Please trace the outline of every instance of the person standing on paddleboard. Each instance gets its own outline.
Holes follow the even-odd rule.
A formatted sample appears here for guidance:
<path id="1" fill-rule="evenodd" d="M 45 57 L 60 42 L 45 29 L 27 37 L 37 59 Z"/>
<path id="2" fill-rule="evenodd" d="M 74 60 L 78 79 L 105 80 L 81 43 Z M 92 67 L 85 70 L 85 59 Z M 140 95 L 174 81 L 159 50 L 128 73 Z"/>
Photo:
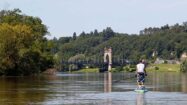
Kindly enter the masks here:
<path id="1" fill-rule="evenodd" d="M 145 60 L 140 60 L 138 64 L 136 66 L 136 74 L 137 78 L 138 88 L 141 89 L 145 88 L 144 84 L 145 80 L 145 76 L 147 76 L 146 70 L 145 69 L 146 65 Z"/>

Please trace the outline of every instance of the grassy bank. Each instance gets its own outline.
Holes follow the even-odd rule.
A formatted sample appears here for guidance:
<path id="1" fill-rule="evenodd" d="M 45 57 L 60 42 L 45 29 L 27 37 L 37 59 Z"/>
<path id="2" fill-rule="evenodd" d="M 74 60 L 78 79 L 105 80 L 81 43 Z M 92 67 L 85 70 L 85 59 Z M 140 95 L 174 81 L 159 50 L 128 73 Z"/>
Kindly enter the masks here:
<path id="1" fill-rule="evenodd" d="M 179 72 L 180 70 L 180 64 L 150 64 L 147 68 L 146 70 L 149 71 L 162 71 L 175 72 Z"/>
<path id="2" fill-rule="evenodd" d="M 99 72 L 99 68 L 88 68 L 86 69 L 87 68 L 76 71 L 72 71 L 76 73 L 83 72 L 95 73 Z"/>
<path id="3" fill-rule="evenodd" d="M 145 69 L 149 72 L 150 71 L 151 73 L 151 71 L 166 72 L 179 72 L 180 70 L 180 64 L 151 64 Z M 80 72 L 85 73 L 83 72 L 95 73 L 99 72 L 99 68 L 84 68 L 86 69 L 82 69 L 77 71 L 71 71 L 77 73 L 82 73 Z M 132 72 L 134 71 L 129 71 L 130 69 L 130 67 L 128 66 L 126 66 L 122 68 L 124 69 L 122 70 L 117 70 L 120 68 L 112 68 L 112 71 L 111 72 Z M 127 67 L 128 67 L 128 71 L 127 68 Z"/>
<path id="4" fill-rule="evenodd" d="M 86 72 L 91 73 L 98 73 L 99 72 L 99 68 L 84 68 L 86 69 L 82 69 L 77 71 L 73 71 L 71 72 L 78 73 L 82 73 Z M 116 68 L 112 68 L 111 72 L 116 72 L 115 69 Z"/>

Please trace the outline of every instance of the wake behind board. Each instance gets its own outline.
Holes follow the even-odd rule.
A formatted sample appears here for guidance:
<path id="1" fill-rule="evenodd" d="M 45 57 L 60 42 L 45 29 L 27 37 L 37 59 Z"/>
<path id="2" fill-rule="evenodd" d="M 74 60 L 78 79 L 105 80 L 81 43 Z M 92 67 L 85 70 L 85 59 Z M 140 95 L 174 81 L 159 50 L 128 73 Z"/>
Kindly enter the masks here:
<path id="1" fill-rule="evenodd" d="M 135 89 L 134 91 L 138 93 L 144 93 L 149 91 L 146 89 Z"/>

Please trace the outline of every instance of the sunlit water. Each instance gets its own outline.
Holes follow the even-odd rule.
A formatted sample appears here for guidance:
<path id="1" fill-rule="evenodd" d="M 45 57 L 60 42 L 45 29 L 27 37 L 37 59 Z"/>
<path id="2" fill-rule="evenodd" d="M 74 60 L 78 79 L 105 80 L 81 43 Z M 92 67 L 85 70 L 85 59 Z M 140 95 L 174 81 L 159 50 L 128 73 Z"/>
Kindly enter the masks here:
<path id="1" fill-rule="evenodd" d="M 57 73 L 56 75 L 50 76 L 25 77 L 0 77 L 0 105 L 187 105 L 187 74 L 177 73 L 173 72 L 165 73 L 160 73 L 152 72 L 154 73 L 149 73 L 146 79 L 146 87 L 149 91 L 143 94 L 137 93 L 133 91 L 136 87 L 136 79 L 133 73 L 87 73 L 77 74 Z"/>

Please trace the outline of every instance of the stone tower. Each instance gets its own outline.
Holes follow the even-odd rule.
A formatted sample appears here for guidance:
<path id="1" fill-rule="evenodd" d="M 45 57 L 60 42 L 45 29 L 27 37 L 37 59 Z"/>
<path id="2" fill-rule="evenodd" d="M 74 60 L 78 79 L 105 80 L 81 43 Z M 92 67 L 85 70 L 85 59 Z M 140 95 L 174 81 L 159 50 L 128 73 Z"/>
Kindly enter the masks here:
<path id="1" fill-rule="evenodd" d="M 111 48 L 106 48 L 105 46 L 104 51 L 104 63 L 108 63 L 108 71 L 111 71 L 112 67 L 112 48 L 110 47 Z M 107 58 L 108 56 L 108 60 Z"/>

